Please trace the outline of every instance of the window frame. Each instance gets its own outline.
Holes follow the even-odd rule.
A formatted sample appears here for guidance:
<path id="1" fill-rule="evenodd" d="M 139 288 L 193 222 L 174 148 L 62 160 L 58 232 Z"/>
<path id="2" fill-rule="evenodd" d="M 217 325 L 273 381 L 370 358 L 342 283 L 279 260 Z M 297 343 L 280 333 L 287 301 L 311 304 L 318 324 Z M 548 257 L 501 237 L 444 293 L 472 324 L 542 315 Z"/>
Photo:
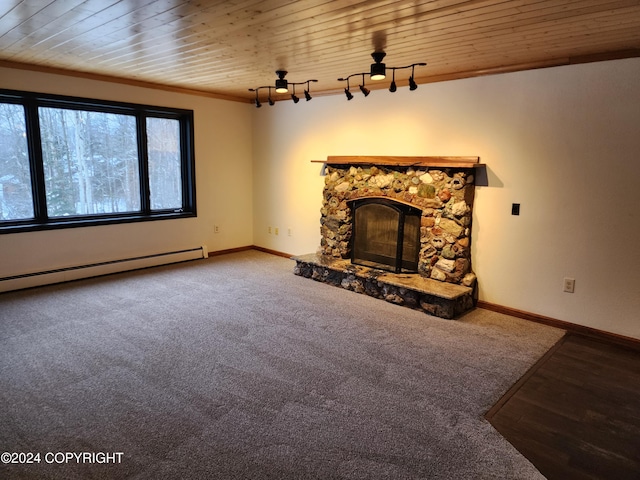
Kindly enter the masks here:
<path id="1" fill-rule="evenodd" d="M 34 218 L 11 220 L 0 220 L 0 234 L 138 222 L 196 217 L 195 166 L 194 141 L 194 114 L 193 110 L 94 99 L 79 97 L 0 89 L 0 103 L 18 104 L 24 106 Z M 47 211 L 42 143 L 38 107 L 67 109 L 135 116 L 136 122 L 136 139 L 138 150 L 138 171 L 140 186 L 140 211 L 56 217 L 49 217 Z M 149 183 L 149 161 L 147 143 L 147 118 L 163 118 L 179 120 L 182 199 L 182 208 L 178 209 L 152 210 Z"/>

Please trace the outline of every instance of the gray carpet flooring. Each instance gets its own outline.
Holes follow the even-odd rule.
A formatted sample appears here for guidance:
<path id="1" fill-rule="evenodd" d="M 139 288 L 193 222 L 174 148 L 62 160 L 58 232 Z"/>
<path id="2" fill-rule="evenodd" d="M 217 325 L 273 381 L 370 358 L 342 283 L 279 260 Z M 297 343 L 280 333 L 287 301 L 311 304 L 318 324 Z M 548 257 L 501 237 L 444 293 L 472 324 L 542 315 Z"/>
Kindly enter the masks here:
<path id="1" fill-rule="evenodd" d="M 482 415 L 564 334 L 560 330 L 476 308 L 458 320 L 446 320 L 293 275 L 293 261 L 254 250 L 197 261 L 0 295 L 0 452 L 40 453 L 40 464 L 0 464 L 0 478 L 17 479 L 446 479 L 541 479 L 540 473 L 488 424 Z M 93 463 L 91 458 L 63 460 L 66 452 L 121 453 L 120 462 Z"/>

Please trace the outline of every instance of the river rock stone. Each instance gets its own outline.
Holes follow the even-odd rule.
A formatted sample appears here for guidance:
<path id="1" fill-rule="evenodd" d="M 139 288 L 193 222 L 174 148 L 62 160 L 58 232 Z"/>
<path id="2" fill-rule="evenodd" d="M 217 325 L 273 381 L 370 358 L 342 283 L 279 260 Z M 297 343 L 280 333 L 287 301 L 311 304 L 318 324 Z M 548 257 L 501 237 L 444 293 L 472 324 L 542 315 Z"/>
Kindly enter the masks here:
<path id="1" fill-rule="evenodd" d="M 442 229 L 446 232 L 449 233 L 455 237 L 459 237 L 464 230 L 464 228 L 460 225 L 454 221 L 446 218 L 441 218 L 441 219 L 438 225 Z"/>
<path id="2" fill-rule="evenodd" d="M 456 253 L 452 246 L 451 245 L 447 245 L 443 247 L 442 252 L 442 256 L 446 259 L 455 259 L 456 257 Z"/>
<path id="3" fill-rule="evenodd" d="M 436 190 L 434 186 L 429 184 L 421 184 L 418 188 L 418 195 L 425 198 L 432 199 L 435 197 Z"/>
<path id="4" fill-rule="evenodd" d="M 441 250 L 446 244 L 446 240 L 442 237 L 433 237 L 431 240 L 431 245 L 438 250 Z"/>
<path id="5" fill-rule="evenodd" d="M 456 266 L 455 262 L 456 261 L 448 259 L 442 258 L 438 260 L 438 261 L 435 265 L 436 269 L 438 269 L 448 273 L 450 273 L 454 271 Z"/>
<path id="6" fill-rule="evenodd" d="M 421 217 L 421 226 L 426 227 L 433 227 L 435 224 L 435 219 L 432 217 L 423 217 L 425 216 Z"/>
<path id="7" fill-rule="evenodd" d="M 342 192 L 346 192 L 350 187 L 350 183 L 347 181 L 346 181 L 339 184 L 335 187 L 335 191 L 342 193 Z"/>
<path id="8" fill-rule="evenodd" d="M 464 201 L 454 203 L 451 207 L 451 213 L 456 216 L 460 217 L 464 215 L 468 212 L 468 208 L 466 202 Z"/>
<path id="9" fill-rule="evenodd" d="M 420 181 L 426 184 L 429 184 L 433 183 L 434 180 L 432 176 L 427 172 L 425 173 L 419 177 Z"/>
<path id="10" fill-rule="evenodd" d="M 442 202 L 446 202 L 445 203 L 449 201 L 451 197 L 451 193 L 448 189 L 444 189 L 443 191 L 442 189 L 438 195 L 438 197 Z"/>
<path id="11" fill-rule="evenodd" d="M 468 287 L 473 287 L 476 281 L 477 276 L 473 273 L 467 273 L 462 279 L 461 284 Z"/>
<path id="12" fill-rule="evenodd" d="M 441 270 L 435 268 L 431 270 L 430 274 L 430 278 L 441 281 L 446 281 L 447 277 L 445 273 Z"/>

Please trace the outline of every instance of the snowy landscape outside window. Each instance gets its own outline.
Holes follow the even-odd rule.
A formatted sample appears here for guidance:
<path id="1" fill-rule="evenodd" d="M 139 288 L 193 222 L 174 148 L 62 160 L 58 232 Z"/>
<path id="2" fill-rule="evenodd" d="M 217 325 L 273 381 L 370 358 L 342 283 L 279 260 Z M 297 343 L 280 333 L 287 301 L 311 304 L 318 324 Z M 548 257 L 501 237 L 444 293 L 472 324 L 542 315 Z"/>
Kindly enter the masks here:
<path id="1" fill-rule="evenodd" d="M 137 221 L 155 220 L 195 215 L 195 177 L 193 151 L 193 111 L 186 110 L 0 90 L 0 233 Z"/>

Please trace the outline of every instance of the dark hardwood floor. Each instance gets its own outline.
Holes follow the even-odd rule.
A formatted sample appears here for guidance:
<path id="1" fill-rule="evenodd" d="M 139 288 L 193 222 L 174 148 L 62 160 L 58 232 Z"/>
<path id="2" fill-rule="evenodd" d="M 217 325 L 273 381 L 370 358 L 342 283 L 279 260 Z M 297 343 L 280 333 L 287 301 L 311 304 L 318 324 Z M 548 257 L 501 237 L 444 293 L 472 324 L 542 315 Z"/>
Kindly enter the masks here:
<path id="1" fill-rule="evenodd" d="M 567 333 L 485 416 L 497 430 L 550 480 L 561 479 L 640 479 L 640 349 L 606 342 L 598 339 Z"/>

